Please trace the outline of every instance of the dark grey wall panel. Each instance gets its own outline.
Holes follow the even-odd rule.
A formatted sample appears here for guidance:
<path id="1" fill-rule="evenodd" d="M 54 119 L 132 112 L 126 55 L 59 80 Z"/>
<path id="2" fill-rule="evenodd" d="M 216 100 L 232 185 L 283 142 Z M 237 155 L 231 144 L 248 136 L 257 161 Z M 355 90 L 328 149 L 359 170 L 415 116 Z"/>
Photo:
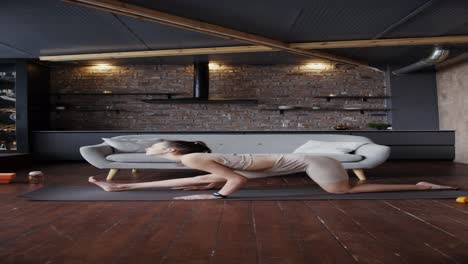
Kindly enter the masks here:
<path id="1" fill-rule="evenodd" d="M 392 98 L 392 128 L 395 130 L 439 130 L 439 125 L 437 91 L 435 70 L 430 70 L 406 74 L 396 75 L 390 72 L 398 67 L 388 68 L 387 75 L 389 79 Z"/>
<path id="2" fill-rule="evenodd" d="M 292 42 L 313 41 L 341 40 L 370 39 L 382 31 L 408 14 L 427 0 L 405 1 L 356 1 L 322 0 L 320 1 L 308 1 L 304 11 L 295 23 L 288 40 Z"/>
<path id="3" fill-rule="evenodd" d="M 61 133 L 37 133 L 33 132 L 32 154 L 34 158 L 38 159 L 55 160 L 84 160 L 79 152 L 79 148 L 82 146 L 99 144 L 104 141 L 100 138 L 105 138 L 123 135 L 129 135 L 133 133 L 115 133 L 111 132 L 97 133 L 87 133 L 83 132 L 71 133 L 67 132 Z"/>
<path id="4" fill-rule="evenodd" d="M 395 38 L 412 36 L 416 37 L 421 36 L 436 36 L 456 34 L 464 34 L 460 32 L 466 32 L 468 25 L 468 6 L 466 0 L 439 0 L 418 15 L 399 26 L 384 36 L 382 38 Z"/>
<path id="5" fill-rule="evenodd" d="M 217 37 L 169 26 L 139 19 L 119 15 L 118 18 L 132 31 L 151 49 L 171 49 L 175 45 L 179 48 L 203 47 L 222 46 L 227 46 L 250 45 L 245 43 Z"/>
<path id="6" fill-rule="evenodd" d="M 248 0 L 226 1 L 213 0 L 195 1 L 189 0 L 167 1 L 128 0 L 127 2 L 178 15 L 219 25 L 226 27 L 288 42 L 300 41 L 334 40 L 357 39 L 369 39 L 406 15 L 419 6 L 427 0 L 404 0 L 384 1 L 362 0 L 347 1 L 337 0 L 291 0 L 287 1 L 281 0 L 258 0 L 254 1 Z"/>
<path id="7" fill-rule="evenodd" d="M 391 146 L 391 153 L 389 159 L 424 159 L 445 160 L 453 160 L 455 157 L 455 151 L 454 146 Z"/>
<path id="8" fill-rule="evenodd" d="M 97 52 L 146 49 L 112 14 L 56 0 L 31 1 L 27 0 L 16 0 L 14 1 L 2 1 L 0 11 L 0 42 L 4 43 L 25 51 L 36 56 L 43 55 L 76 53 Z"/>
<path id="9" fill-rule="evenodd" d="M 132 0 L 126 2 L 165 12 L 184 17 L 218 25 L 229 28 L 276 39 L 284 39 L 290 32 L 296 21 L 303 11 L 303 8 L 313 1 L 301 0 L 286 1 L 280 0 L 258 0 L 254 1 L 248 0 L 226 1 L 213 0 L 195 1 L 190 0 L 164 1 Z"/>
<path id="10" fill-rule="evenodd" d="M 10 47 L 9 46 L 2 43 L 0 43 L 0 58 L 5 59 L 24 58 L 34 58 L 35 56 L 26 52 Z M 1 38 L 0 36 L 0 40 L 1 42 Z"/>

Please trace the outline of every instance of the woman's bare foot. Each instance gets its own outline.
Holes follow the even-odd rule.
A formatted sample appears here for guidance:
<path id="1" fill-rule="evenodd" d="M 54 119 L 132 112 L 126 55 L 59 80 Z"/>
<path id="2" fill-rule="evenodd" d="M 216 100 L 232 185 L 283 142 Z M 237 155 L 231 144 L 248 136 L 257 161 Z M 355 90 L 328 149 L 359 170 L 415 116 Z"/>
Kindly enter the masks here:
<path id="1" fill-rule="evenodd" d="M 88 181 L 95 184 L 99 186 L 106 191 L 110 192 L 115 191 L 120 191 L 125 189 L 127 188 L 125 188 L 119 184 L 115 183 L 109 183 L 104 181 L 100 181 L 94 178 L 96 177 L 92 176 L 90 177 L 89 177 Z"/>
<path id="2" fill-rule="evenodd" d="M 428 189 L 448 189 L 457 190 L 460 188 L 456 187 L 440 185 L 435 184 L 427 182 L 418 182 L 416 185 L 428 187 Z"/>

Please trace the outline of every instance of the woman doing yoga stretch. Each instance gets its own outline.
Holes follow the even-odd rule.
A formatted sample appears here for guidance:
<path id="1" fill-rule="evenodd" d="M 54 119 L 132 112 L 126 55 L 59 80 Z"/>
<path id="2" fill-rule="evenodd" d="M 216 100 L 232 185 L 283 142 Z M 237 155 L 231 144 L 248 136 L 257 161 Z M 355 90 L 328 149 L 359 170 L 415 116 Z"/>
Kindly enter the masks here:
<path id="1" fill-rule="evenodd" d="M 347 172 L 340 162 L 330 157 L 296 153 L 286 154 L 225 154 L 213 153 L 202 141 L 179 141 L 163 140 L 146 149 L 146 155 L 152 155 L 180 162 L 187 167 L 208 172 L 209 174 L 186 178 L 135 183 L 111 183 L 97 180 L 92 176 L 88 180 L 107 191 L 119 191 L 148 188 L 166 188 L 190 190 L 198 190 L 222 187 L 219 191 L 212 194 L 204 194 L 178 197 L 174 199 L 219 199 L 227 197 L 242 187 L 250 179 L 284 175 L 300 172 L 304 172 L 322 188 L 327 192 L 337 194 L 371 192 L 411 190 L 444 189 L 459 189 L 455 187 L 446 186 L 425 182 L 419 182 L 415 184 L 361 184 L 353 186 L 349 184 Z"/>

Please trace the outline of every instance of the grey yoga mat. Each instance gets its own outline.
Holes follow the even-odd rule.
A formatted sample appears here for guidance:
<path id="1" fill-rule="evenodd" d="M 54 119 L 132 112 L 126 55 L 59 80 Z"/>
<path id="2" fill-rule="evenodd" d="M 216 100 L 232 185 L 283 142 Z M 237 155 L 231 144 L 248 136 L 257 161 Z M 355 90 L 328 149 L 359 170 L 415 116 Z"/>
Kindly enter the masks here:
<path id="1" fill-rule="evenodd" d="M 273 187 L 244 188 L 231 195 L 227 200 L 321 200 L 334 199 L 338 200 L 369 199 L 434 199 L 455 198 L 459 196 L 468 196 L 468 192 L 456 190 L 435 190 L 413 191 L 381 192 L 376 193 L 338 194 L 330 194 L 316 186 L 277 186 Z M 56 201 L 97 201 L 150 200 L 171 200 L 175 197 L 197 194 L 211 194 L 214 190 L 193 191 L 189 191 L 165 189 L 143 189 L 114 192 L 106 192 L 99 187 L 94 185 L 84 186 L 78 186 L 50 184 L 43 187 L 17 196 L 31 200 Z"/>

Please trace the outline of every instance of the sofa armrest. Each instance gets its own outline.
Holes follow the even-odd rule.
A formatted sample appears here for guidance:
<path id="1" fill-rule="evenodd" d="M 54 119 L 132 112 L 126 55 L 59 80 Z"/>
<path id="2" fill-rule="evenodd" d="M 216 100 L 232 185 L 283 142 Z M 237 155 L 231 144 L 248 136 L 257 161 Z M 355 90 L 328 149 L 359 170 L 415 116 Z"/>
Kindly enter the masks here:
<path id="1" fill-rule="evenodd" d="M 387 160 L 389 156 L 391 151 L 390 147 L 384 145 L 380 145 L 373 143 L 369 144 L 366 144 L 356 149 L 355 154 L 358 155 L 365 157 L 363 158 L 365 159 L 359 162 L 362 166 L 362 168 L 373 168 L 383 163 Z"/>
<path id="2" fill-rule="evenodd" d="M 87 146 L 80 147 L 80 152 L 84 159 L 94 166 L 101 169 L 105 168 L 109 168 L 109 165 L 113 162 L 106 159 L 107 156 L 112 154 L 113 150 L 111 146 L 106 143 L 102 143 L 102 144 Z"/>

